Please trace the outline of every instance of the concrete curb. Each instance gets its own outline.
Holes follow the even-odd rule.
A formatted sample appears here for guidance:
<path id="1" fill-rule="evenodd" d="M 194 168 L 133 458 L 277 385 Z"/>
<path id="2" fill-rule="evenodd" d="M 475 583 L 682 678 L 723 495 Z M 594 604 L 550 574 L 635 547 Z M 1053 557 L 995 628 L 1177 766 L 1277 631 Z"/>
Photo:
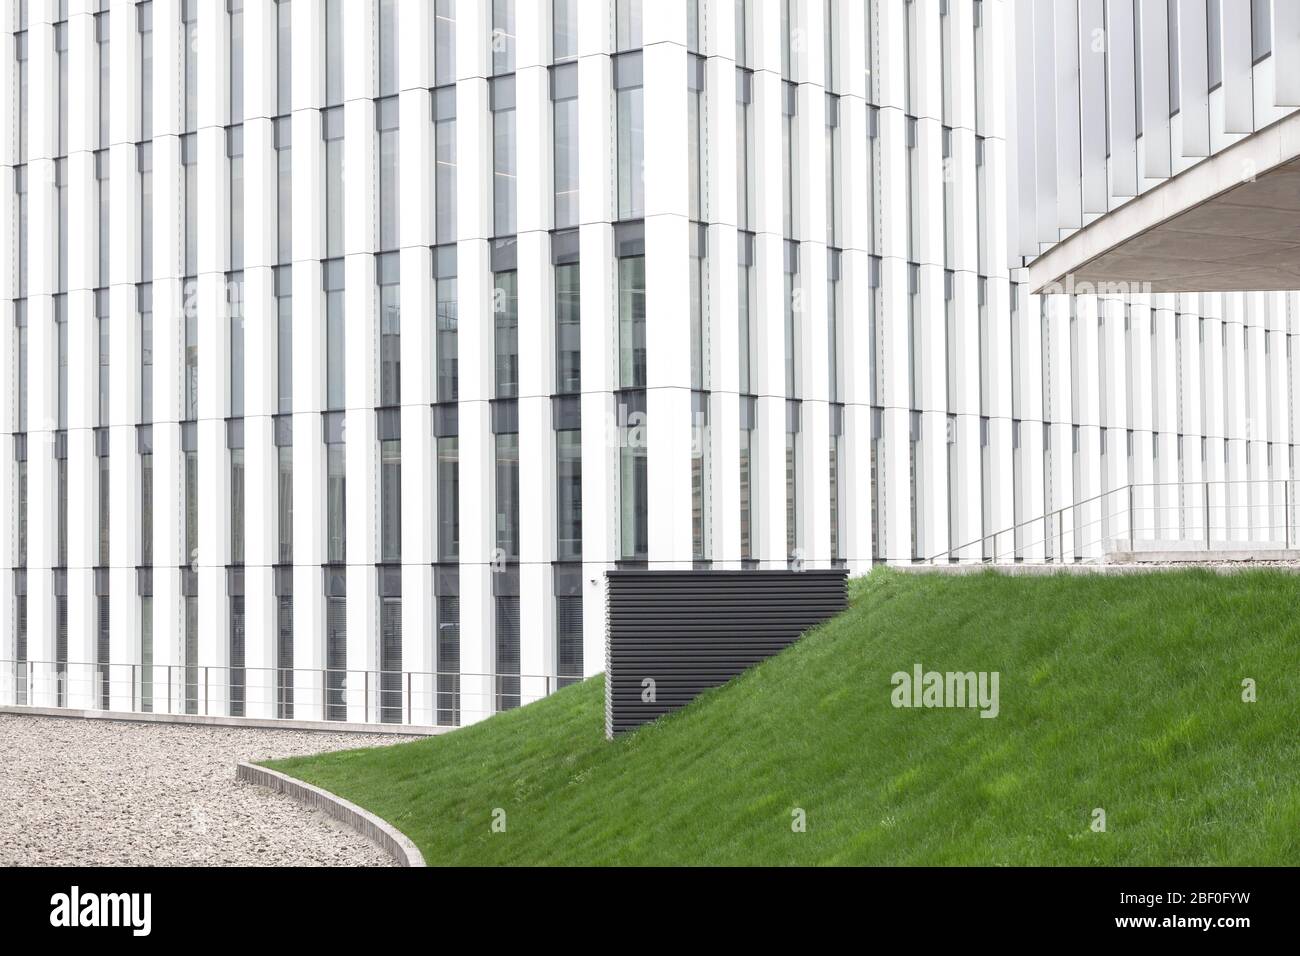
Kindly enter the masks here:
<path id="1" fill-rule="evenodd" d="M 24 705 L 0 705 L 0 713 L 21 715 L 74 718 L 126 722 L 179 724 L 242 728 L 355 733 L 420 737 L 439 735 L 453 729 L 448 727 L 413 725 L 278 719 L 113 711 Z"/>
<path id="2" fill-rule="evenodd" d="M 408 867 L 425 867 L 426 863 L 420 851 L 412 841 L 390 824 L 366 810 L 327 791 L 269 768 L 242 761 L 237 764 L 236 773 L 237 780 L 262 786 L 287 795 L 304 805 L 321 810 L 379 846 L 401 865 Z"/>

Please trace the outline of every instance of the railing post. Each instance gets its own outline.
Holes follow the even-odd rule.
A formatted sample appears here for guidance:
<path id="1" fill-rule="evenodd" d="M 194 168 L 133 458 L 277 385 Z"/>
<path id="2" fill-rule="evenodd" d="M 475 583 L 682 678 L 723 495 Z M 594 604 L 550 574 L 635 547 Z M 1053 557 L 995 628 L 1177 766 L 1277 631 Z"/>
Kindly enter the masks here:
<path id="1" fill-rule="evenodd" d="M 1129 528 L 1130 550 L 1134 549 L 1136 545 L 1136 531 L 1134 507 L 1134 484 L 1130 481 L 1128 488 L 1128 510 Z"/>
<path id="2" fill-rule="evenodd" d="M 1284 490 L 1284 547 L 1289 549 L 1290 539 L 1290 480 L 1283 480 Z"/>
<path id="3" fill-rule="evenodd" d="M 411 672 L 407 671 L 405 675 L 406 679 L 407 718 L 407 725 L 413 724 L 412 715 L 413 710 L 412 705 L 412 691 Z"/>
<path id="4" fill-rule="evenodd" d="M 1209 481 L 1207 480 L 1203 483 L 1204 489 L 1205 538 L 1206 551 L 1212 550 L 1212 544 L 1210 518 L 1210 500 Z"/>
<path id="5" fill-rule="evenodd" d="M 328 720 L 328 705 L 327 701 L 328 695 L 326 675 L 325 668 L 320 669 L 320 687 L 321 693 L 320 697 L 321 703 L 321 721 Z"/>
<path id="6" fill-rule="evenodd" d="M 363 671 L 363 722 L 369 722 L 369 671 Z"/>

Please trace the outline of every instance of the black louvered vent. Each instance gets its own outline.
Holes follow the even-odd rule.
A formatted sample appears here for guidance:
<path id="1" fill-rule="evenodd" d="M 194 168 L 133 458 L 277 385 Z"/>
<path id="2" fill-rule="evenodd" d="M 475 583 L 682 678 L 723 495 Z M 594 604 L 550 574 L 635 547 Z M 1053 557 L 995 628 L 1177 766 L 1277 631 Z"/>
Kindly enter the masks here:
<path id="1" fill-rule="evenodd" d="M 685 705 L 706 689 L 723 684 L 746 669 L 788 647 L 807 630 L 844 610 L 847 605 L 845 570 L 765 571 L 668 571 L 622 570 L 607 572 L 606 736 L 635 728 Z"/>

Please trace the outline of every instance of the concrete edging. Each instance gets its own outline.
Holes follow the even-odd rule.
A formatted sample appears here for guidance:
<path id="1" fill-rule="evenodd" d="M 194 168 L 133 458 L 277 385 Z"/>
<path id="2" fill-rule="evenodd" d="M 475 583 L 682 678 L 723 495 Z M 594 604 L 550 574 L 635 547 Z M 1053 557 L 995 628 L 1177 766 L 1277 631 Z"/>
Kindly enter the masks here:
<path id="1" fill-rule="evenodd" d="M 107 711 L 90 709 L 25 705 L 0 705 L 0 713 L 9 714 L 147 723 L 179 724 L 241 728 L 354 733 L 420 737 L 435 736 L 453 729 L 449 727 L 414 725 L 238 717 L 121 711 Z"/>
<path id="2" fill-rule="evenodd" d="M 272 769 L 240 760 L 236 769 L 236 780 L 266 787 L 276 792 L 282 793 L 307 806 L 321 810 L 379 846 L 401 865 L 408 867 L 425 867 L 426 863 L 420 851 L 412 841 L 393 826 L 372 813 L 330 792 Z"/>

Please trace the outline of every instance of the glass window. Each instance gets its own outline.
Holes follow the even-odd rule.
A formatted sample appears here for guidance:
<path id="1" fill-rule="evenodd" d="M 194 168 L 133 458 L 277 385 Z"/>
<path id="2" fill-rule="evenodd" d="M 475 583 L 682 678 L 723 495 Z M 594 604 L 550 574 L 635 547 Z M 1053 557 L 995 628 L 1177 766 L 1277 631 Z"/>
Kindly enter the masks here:
<path id="1" fill-rule="evenodd" d="M 738 66 L 749 66 L 749 52 L 750 40 L 748 0 L 735 0 L 735 57 Z"/>
<path id="2" fill-rule="evenodd" d="M 520 511 L 519 490 L 519 441 L 517 433 L 504 433 L 495 435 L 495 496 L 496 510 L 495 532 L 496 558 L 511 561 L 519 560 L 520 552 L 519 516 Z"/>
<path id="3" fill-rule="evenodd" d="M 326 255 L 332 258 L 342 255 L 344 250 L 343 226 L 344 218 L 343 210 L 344 194 L 343 169 L 343 115 L 341 106 L 322 111 L 322 121 L 326 155 L 325 199 L 326 205 Z"/>
<path id="4" fill-rule="evenodd" d="M 740 429 L 739 453 L 739 481 L 740 537 L 741 559 L 750 561 L 753 557 L 753 489 L 754 475 L 752 466 L 753 456 L 753 429 L 744 428 Z"/>
<path id="5" fill-rule="evenodd" d="M 345 597 L 331 596 L 326 599 L 326 666 L 327 670 L 326 689 L 326 720 L 345 720 L 347 716 L 346 688 L 347 680 L 347 613 Z"/>
<path id="6" fill-rule="evenodd" d="M 786 431 L 785 461 L 786 479 L 786 531 L 787 555 L 792 560 L 799 559 L 799 537 L 797 485 L 798 469 L 798 433 Z"/>
<path id="7" fill-rule="evenodd" d="M 56 156 L 66 156 L 68 152 L 68 135 L 69 113 L 68 101 L 69 91 L 68 58 L 68 25 L 66 19 L 54 25 L 54 31 L 58 92 L 57 144 Z"/>
<path id="8" fill-rule="evenodd" d="M 187 133 L 197 130 L 198 62 L 199 47 L 196 3 L 185 2 L 183 6 L 182 19 L 182 55 L 184 71 L 184 129 Z"/>
<path id="9" fill-rule="evenodd" d="M 554 63 L 576 58 L 577 54 L 578 14 L 578 0 L 553 0 L 553 35 L 552 56 Z"/>
<path id="10" fill-rule="evenodd" d="M 229 707 L 231 716 L 244 716 L 246 697 L 246 604 L 244 595 L 229 595 L 229 662 L 230 700 Z"/>
<path id="11" fill-rule="evenodd" d="M 197 143 L 195 133 L 182 137 L 181 147 L 184 176 L 185 216 L 184 249 L 184 266 L 186 275 L 192 276 L 197 274 L 198 233 L 198 212 L 197 208 L 198 194 L 197 165 L 196 161 Z"/>
<path id="12" fill-rule="evenodd" d="M 753 275 L 753 267 L 743 262 L 738 268 L 738 323 L 739 389 L 742 394 L 752 394 L 751 369 L 751 329 L 752 321 L 751 310 Z"/>
<path id="13" fill-rule="evenodd" d="M 243 160 L 243 126 L 238 126 L 227 129 L 227 149 L 229 161 L 230 231 L 230 267 L 233 271 L 242 269 L 244 262 L 244 183 Z"/>
<path id="14" fill-rule="evenodd" d="M 245 456 L 243 448 L 230 449 L 230 492 L 231 498 L 230 537 L 230 564 L 240 565 L 244 563 L 245 549 Z"/>
<path id="15" fill-rule="evenodd" d="M 342 0 L 325 0 L 325 105 L 330 106 L 341 104 L 343 99 L 343 45 Z"/>
<path id="16" fill-rule="evenodd" d="M 690 259 L 690 319 L 691 353 L 691 380 L 693 389 L 702 390 L 708 386 L 707 365 L 707 312 L 705 299 L 707 288 L 707 261 L 702 254 L 696 254 L 694 249 Z"/>
<path id="17" fill-rule="evenodd" d="M 643 256 L 619 258 L 619 316 L 620 386 L 624 388 L 644 388 L 646 384 L 646 348 L 645 261 Z"/>
<path id="18" fill-rule="evenodd" d="M 97 318 L 98 332 L 98 407 L 97 421 L 100 426 L 110 425 L 109 407 L 110 363 L 110 320 L 104 309 Z M 101 294 L 96 298 L 107 298 Z"/>
<path id="19" fill-rule="evenodd" d="M 558 677 L 557 688 L 562 688 L 581 679 L 583 672 L 583 632 L 582 623 L 583 613 L 582 594 L 556 596 L 557 670 Z"/>
<path id="20" fill-rule="evenodd" d="M 290 0 L 276 0 L 276 70 L 277 78 L 276 105 L 277 115 L 286 116 L 292 111 L 291 91 L 292 87 L 292 10 Z"/>
<path id="21" fill-rule="evenodd" d="M 337 278 L 329 273 L 342 273 L 342 262 L 335 261 L 326 264 L 327 279 L 326 296 L 326 408 L 333 410 L 344 409 L 346 400 L 345 387 L 345 354 L 346 342 L 344 320 L 344 293 L 340 274 L 337 282 L 330 280 Z"/>
<path id="22" fill-rule="evenodd" d="M 293 561 L 293 451 L 292 446 L 278 446 L 277 451 L 278 542 L 279 563 L 290 565 Z"/>
<path id="23" fill-rule="evenodd" d="M 197 563 L 198 553 L 198 485 L 197 451 L 184 451 L 184 495 L 185 501 L 184 530 L 185 550 L 183 558 L 186 565 L 193 567 Z"/>
<path id="24" fill-rule="evenodd" d="M 1270 0 L 1251 0 L 1252 32 L 1252 58 L 1256 62 L 1272 53 L 1272 39 L 1271 4 Z"/>
<path id="25" fill-rule="evenodd" d="M 751 100 L 752 76 L 748 71 L 737 70 L 736 132 L 737 154 L 736 158 L 737 208 L 737 223 L 739 228 L 749 230 L 752 200 L 752 183 L 750 165 L 750 158 L 752 154 Z"/>
<path id="26" fill-rule="evenodd" d="M 396 97 L 376 102 L 376 116 L 378 124 L 378 167 L 377 172 L 379 239 L 379 248 L 384 251 L 398 248 L 400 199 L 398 166 L 399 158 L 399 139 L 398 106 Z"/>
<path id="27" fill-rule="evenodd" d="M 400 328 L 400 287 L 395 268 L 391 276 L 382 276 L 379 288 L 379 404 L 383 406 L 395 406 L 400 404 L 401 383 Z"/>
<path id="28" fill-rule="evenodd" d="M 67 295 L 59 295 L 54 298 L 57 344 L 57 427 L 61 430 L 68 428 L 68 383 L 69 361 Z"/>
<path id="29" fill-rule="evenodd" d="M 292 298 L 287 277 L 277 276 L 277 283 L 282 289 L 277 295 L 277 411 L 282 414 L 292 412 L 293 379 L 292 322 Z"/>
<path id="30" fill-rule="evenodd" d="M 640 86 L 617 90 L 617 126 L 619 219 L 641 219 L 644 215 L 644 119 L 643 90 Z"/>
<path id="31" fill-rule="evenodd" d="M 437 438 L 438 470 L 438 553 L 440 561 L 456 561 L 459 556 L 459 480 L 458 438 L 453 436 Z"/>
<path id="32" fill-rule="evenodd" d="M 141 141 L 152 139 L 153 93 L 153 48 L 152 25 L 152 3 L 147 0 L 137 5 L 137 24 L 140 37 L 140 113 L 141 117 L 140 134 Z"/>
<path id="33" fill-rule="evenodd" d="M 152 566 L 153 560 L 153 453 L 140 454 L 141 500 L 141 516 L 140 533 L 142 566 Z"/>
<path id="34" fill-rule="evenodd" d="M 183 404 L 184 420 L 193 421 L 197 419 L 198 336 L 196 306 L 193 300 L 196 284 L 193 279 L 185 282 L 186 300 L 184 323 L 184 386 Z"/>
<path id="35" fill-rule="evenodd" d="M 377 38 L 377 87 L 379 96 L 388 96 L 396 94 L 398 89 L 397 68 L 397 9 L 396 0 L 377 0 L 377 17 L 378 21 Z"/>
<path id="36" fill-rule="evenodd" d="M 326 511 L 327 545 L 327 563 L 340 563 L 346 562 L 346 494 L 345 445 L 341 443 L 327 443 L 326 448 L 327 482 Z"/>
<path id="37" fill-rule="evenodd" d="M 555 266 L 556 299 L 556 392 L 561 393 L 575 393 L 581 391 L 581 336 L 580 313 L 580 269 L 577 262 Z"/>
<path id="38" fill-rule="evenodd" d="M 243 123 L 243 97 L 244 73 L 243 0 L 229 0 L 230 54 L 229 72 L 230 94 L 230 124 Z"/>
<path id="39" fill-rule="evenodd" d="M 146 423 L 153 421 L 153 317 L 151 311 L 142 311 L 140 315 L 140 362 L 141 396 L 140 421 Z"/>
<path id="40" fill-rule="evenodd" d="M 435 199 L 436 241 L 440 243 L 455 242 L 457 229 L 457 190 L 456 121 L 454 116 L 437 119 L 435 123 Z"/>
<path id="41" fill-rule="evenodd" d="M 277 261 L 282 264 L 289 263 L 292 259 L 292 153 L 287 135 L 283 140 L 277 135 L 276 157 L 277 167 L 276 189 L 277 193 Z M 284 122 L 278 119 L 277 124 Z"/>
<path id="42" fill-rule="evenodd" d="M 152 280 L 153 244 L 153 202 L 152 179 L 152 143 L 141 143 L 137 149 L 137 157 L 140 179 L 140 281 L 145 282 Z"/>
<path id="43" fill-rule="evenodd" d="M 703 153 L 704 132 L 703 128 L 704 94 L 702 90 L 688 90 L 687 98 L 688 114 L 688 173 L 689 215 L 692 220 L 701 220 L 705 218 L 705 202 L 702 172 L 705 160 Z"/>
<path id="44" fill-rule="evenodd" d="M 496 597 L 495 645 L 496 701 L 498 712 L 520 706 L 520 628 L 519 597 L 515 595 L 500 595 Z"/>
<path id="45" fill-rule="evenodd" d="M 515 67 L 515 0 L 492 0 L 492 32 L 490 40 L 491 46 L 493 74 L 513 73 Z"/>
<path id="46" fill-rule="evenodd" d="M 110 77 L 109 16 L 107 12 L 95 14 L 95 24 L 97 44 L 98 74 L 98 147 L 108 148 L 110 135 L 109 129 L 110 125 L 111 82 Z"/>
<path id="47" fill-rule="evenodd" d="M 242 304 L 243 294 L 243 279 L 242 274 L 227 277 L 227 293 L 229 317 L 230 377 L 230 417 L 241 418 L 244 414 L 245 332 L 245 324 Z"/>
<path id="48" fill-rule="evenodd" d="M 460 723 L 460 674 L 459 597 L 455 595 L 440 595 L 437 600 L 437 707 L 437 721 L 439 725 L 454 726 Z"/>
<path id="49" fill-rule="evenodd" d="M 437 351 L 437 402 L 453 402 L 458 400 L 458 361 L 457 280 L 453 277 L 438 279 L 436 283 L 437 315 L 436 347 Z"/>
<path id="50" fill-rule="evenodd" d="M 435 86 L 454 83 L 456 78 L 455 43 L 455 0 L 434 0 L 435 4 L 433 21 L 434 79 Z"/>
<path id="51" fill-rule="evenodd" d="M 105 455 L 98 458 L 98 490 L 99 494 L 98 507 L 99 516 L 98 561 L 99 566 L 106 567 L 109 563 L 111 502 L 110 497 L 111 486 L 109 469 L 110 459 Z"/>
<path id="52" fill-rule="evenodd" d="M 494 274 L 494 318 L 495 398 L 512 398 L 518 396 L 518 376 L 519 366 L 518 343 L 518 310 L 517 273 L 512 271 Z"/>
<path id="53" fill-rule="evenodd" d="M 401 444 L 399 440 L 382 440 L 380 444 L 380 546 L 381 560 L 385 562 L 401 562 Z"/>
<path id="54" fill-rule="evenodd" d="M 555 205 L 554 212 L 556 228 L 570 228 L 578 225 L 579 165 L 578 98 L 572 97 L 554 100 L 554 173 Z"/>
<path id="55" fill-rule="evenodd" d="M 696 392 L 693 397 L 698 403 L 702 398 L 706 403 L 693 416 L 693 430 L 691 450 L 692 530 L 692 554 L 695 561 L 707 561 L 711 554 L 709 527 L 710 520 L 709 507 L 710 438 L 707 411 L 707 393 Z"/>
<path id="56" fill-rule="evenodd" d="M 640 48 L 642 44 L 642 0 L 617 0 L 616 7 L 616 40 L 615 49 L 619 51 Z"/>
<path id="57" fill-rule="evenodd" d="M 796 277 L 793 273 L 785 272 L 785 372 L 786 396 L 792 398 L 799 398 L 800 374 L 800 350 L 801 334 L 798 310 L 796 308 Z"/>
<path id="58" fill-rule="evenodd" d="M 95 154 L 96 186 L 99 193 L 99 285 L 105 289 L 109 286 L 108 268 L 109 249 L 114 245 L 109 233 L 109 221 L 108 208 L 109 196 L 108 173 L 108 150 L 101 150 Z"/>
<path id="59" fill-rule="evenodd" d="M 629 418 L 629 426 L 622 429 L 620 455 L 620 519 L 621 557 L 626 560 L 645 560 L 648 555 L 648 465 L 646 441 L 646 426 L 643 415 L 633 413 Z"/>
<path id="60" fill-rule="evenodd" d="M 557 556 L 559 560 L 582 560 L 582 484 L 581 431 L 574 429 L 556 431 L 557 511 Z"/>
<path id="61" fill-rule="evenodd" d="M 513 108 L 494 110 L 493 115 L 494 217 L 494 236 L 512 236 L 516 230 L 517 188 L 517 149 L 515 112 Z"/>

